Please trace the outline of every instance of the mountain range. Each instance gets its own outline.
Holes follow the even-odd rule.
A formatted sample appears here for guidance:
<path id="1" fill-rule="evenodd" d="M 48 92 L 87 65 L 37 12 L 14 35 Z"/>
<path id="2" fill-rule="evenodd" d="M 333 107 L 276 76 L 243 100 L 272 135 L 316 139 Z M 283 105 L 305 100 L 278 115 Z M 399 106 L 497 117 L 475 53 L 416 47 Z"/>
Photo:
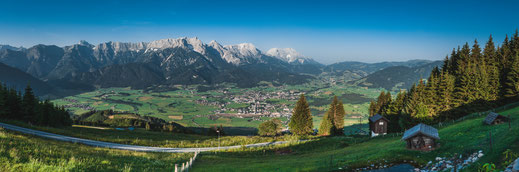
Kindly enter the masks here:
<path id="1" fill-rule="evenodd" d="M 234 83 L 241 87 L 249 87 L 254 86 L 261 81 L 267 81 L 276 85 L 283 84 L 300 84 L 322 74 L 345 77 L 349 80 L 359 79 L 382 69 L 393 66 L 401 66 L 414 67 L 426 64 L 431 62 L 424 60 L 416 60 L 404 62 L 385 62 L 377 63 L 345 62 L 328 65 L 323 65 L 291 48 L 273 48 L 264 53 L 250 43 L 244 43 L 233 45 L 222 45 L 215 41 L 206 44 L 197 38 L 182 37 L 174 39 L 163 39 L 150 42 L 127 43 L 119 42 L 106 42 L 95 45 L 82 41 L 73 45 L 61 47 L 53 45 L 36 45 L 29 48 L 15 47 L 7 45 L 0 45 L 0 62 L 15 68 L 43 81 L 47 84 L 61 89 L 86 90 L 102 87 L 130 87 L 138 89 L 152 86 L 184 84 L 201 84 L 208 85 L 225 82 Z"/>
<path id="2" fill-rule="evenodd" d="M 45 81 L 63 83 L 71 83 L 89 85 L 97 87 L 128 86 L 140 88 L 153 85 L 168 84 L 211 84 L 223 82 L 230 82 L 245 86 L 249 86 L 261 81 L 267 81 L 277 83 L 290 83 L 295 84 L 303 82 L 311 77 L 307 75 L 303 75 L 306 64 L 321 65 L 312 60 L 301 56 L 290 49 L 279 49 L 277 54 L 272 56 L 263 53 L 250 43 L 223 46 L 215 41 L 205 44 L 197 38 L 164 39 L 150 42 L 131 43 L 113 42 L 107 42 L 96 45 L 92 45 L 85 41 L 70 46 L 60 47 L 52 45 L 37 45 L 27 49 L 17 49 L 10 46 L 4 46 L 0 52 L 0 62 L 17 68 Z"/>

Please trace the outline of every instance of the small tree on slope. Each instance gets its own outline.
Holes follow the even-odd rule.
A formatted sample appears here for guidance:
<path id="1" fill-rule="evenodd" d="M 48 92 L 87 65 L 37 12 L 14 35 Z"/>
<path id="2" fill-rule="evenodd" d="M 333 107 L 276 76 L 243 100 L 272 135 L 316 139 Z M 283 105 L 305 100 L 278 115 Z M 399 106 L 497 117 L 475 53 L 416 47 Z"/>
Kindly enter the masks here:
<path id="1" fill-rule="evenodd" d="M 304 95 L 302 94 L 295 107 L 293 111 L 293 113 L 289 123 L 289 127 L 291 132 L 297 135 L 304 135 L 311 134 L 313 131 L 313 127 L 312 118 L 309 106 Z"/>

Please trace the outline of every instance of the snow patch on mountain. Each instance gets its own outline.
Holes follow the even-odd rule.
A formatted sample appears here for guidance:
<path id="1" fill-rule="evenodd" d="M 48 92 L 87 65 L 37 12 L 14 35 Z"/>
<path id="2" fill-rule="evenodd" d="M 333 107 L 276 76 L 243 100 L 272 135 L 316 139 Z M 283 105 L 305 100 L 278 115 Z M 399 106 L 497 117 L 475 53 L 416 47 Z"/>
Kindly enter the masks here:
<path id="1" fill-rule="evenodd" d="M 148 52 L 153 52 L 169 48 L 181 48 L 199 53 L 211 61 L 210 55 L 215 55 L 220 57 L 227 62 L 234 65 L 248 64 L 263 61 L 262 57 L 266 55 L 274 57 L 289 63 L 297 63 L 301 64 L 306 63 L 312 63 L 313 60 L 304 56 L 291 48 L 273 48 L 269 50 L 264 54 L 251 43 L 244 43 L 233 45 L 226 45 L 224 46 L 213 40 L 210 43 L 206 44 L 196 37 L 191 38 L 186 37 L 174 38 L 162 39 L 149 42 L 128 43 L 122 42 L 106 42 L 94 46 L 83 40 L 77 44 L 90 47 L 96 52 L 109 55 L 111 51 L 114 54 L 130 51 L 147 53 Z"/>
<path id="2" fill-rule="evenodd" d="M 19 51 L 25 49 L 22 47 L 15 47 L 8 45 L 1 45 L 0 43 L 0 51 L 3 50 L 7 49 L 15 51 Z"/>
<path id="3" fill-rule="evenodd" d="M 192 50 L 201 54 L 205 54 L 206 52 L 206 45 L 200 40 L 196 37 L 192 38 L 182 37 L 183 38 L 171 39 L 163 39 L 155 41 L 148 43 L 147 48 L 148 49 L 155 49 L 176 48 L 183 48 L 187 49 Z"/>
<path id="4" fill-rule="evenodd" d="M 300 63 L 302 64 L 310 58 L 305 57 L 294 49 L 292 48 L 273 48 L 269 50 L 268 50 L 266 54 L 267 55 L 272 56 L 289 63 Z"/>
<path id="5" fill-rule="evenodd" d="M 229 63 L 233 63 L 231 64 L 238 65 L 243 63 L 247 63 L 253 60 L 257 60 L 261 58 L 261 51 L 256 48 L 253 44 L 249 43 L 240 43 L 242 44 L 232 45 L 228 45 L 224 46 L 222 58 L 226 60 Z"/>

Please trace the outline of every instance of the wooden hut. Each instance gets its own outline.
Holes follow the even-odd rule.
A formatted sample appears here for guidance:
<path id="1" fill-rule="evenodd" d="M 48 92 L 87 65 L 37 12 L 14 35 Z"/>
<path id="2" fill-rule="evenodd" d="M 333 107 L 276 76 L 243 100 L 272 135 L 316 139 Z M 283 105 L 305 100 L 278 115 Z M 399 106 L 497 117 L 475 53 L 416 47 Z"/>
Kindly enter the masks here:
<path id="1" fill-rule="evenodd" d="M 389 120 L 379 114 L 377 114 L 369 118 L 369 125 L 371 133 L 371 136 L 374 137 L 379 135 L 383 135 L 387 134 L 387 129 Z"/>
<path id="2" fill-rule="evenodd" d="M 423 124 L 419 124 L 408 130 L 406 130 L 402 139 L 403 140 L 407 142 L 407 147 L 408 149 L 425 151 L 433 150 L 438 146 L 437 142 L 440 138 L 437 129 L 428 125 Z"/>
<path id="3" fill-rule="evenodd" d="M 499 114 L 494 112 L 490 112 L 484 120 L 484 123 L 488 125 L 492 125 L 504 123 L 509 121 L 510 119 L 507 117 L 500 115 Z"/>

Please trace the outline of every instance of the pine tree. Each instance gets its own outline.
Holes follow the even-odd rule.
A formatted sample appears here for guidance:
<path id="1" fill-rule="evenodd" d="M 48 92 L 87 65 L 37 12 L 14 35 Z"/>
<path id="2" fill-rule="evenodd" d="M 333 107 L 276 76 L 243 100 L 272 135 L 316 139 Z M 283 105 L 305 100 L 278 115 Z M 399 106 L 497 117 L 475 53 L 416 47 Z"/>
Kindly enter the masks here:
<path id="1" fill-rule="evenodd" d="M 451 70 L 452 66 L 451 68 L 451 63 L 449 58 L 450 57 L 446 56 L 443 61 L 442 70 L 441 72 L 448 72 L 446 71 Z"/>
<path id="2" fill-rule="evenodd" d="M 431 73 L 424 90 L 424 95 L 425 95 L 424 99 L 424 103 L 428 104 L 433 109 L 437 109 L 438 105 L 439 107 L 438 100 L 439 102 L 437 94 L 438 95 L 439 80 L 440 70 L 437 68 L 439 67 L 434 67 Z M 434 110 L 433 110 L 434 112 L 436 111 Z"/>
<path id="3" fill-rule="evenodd" d="M 511 65 L 509 70 L 506 75 L 506 78 L 504 86 L 505 86 L 504 92 L 504 96 L 507 98 L 511 98 L 516 97 L 519 93 L 519 54 L 516 54 L 512 61 L 512 65 Z"/>
<path id="4" fill-rule="evenodd" d="M 345 109 L 344 111 L 343 103 L 342 101 L 338 101 L 335 112 L 334 120 L 335 135 L 343 135 L 344 123 Z"/>
<path id="5" fill-rule="evenodd" d="M 371 100 L 370 102 L 369 111 L 369 115 L 370 117 L 375 115 L 376 113 L 376 106 L 377 106 L 375 101 Z"/>
<path id="6" fill-rule="evenodd" d="M 386 98 L 385 91 L 382 91 L 378 97 L 377 100 L 376 105 L 374 110 L 375 114 L 380 113 L 380 112 L 382 108 L 385 104 Z"/>
<path id="7" fill-rule="evenodd" d="M 304 95 L 305 94 L 301 94 L 300 98 L 296 104 L 295 108 L 294 108 L 292 116 L 289 123 L 289 127 L 291 132 L 297 135 L 305 135 L 313 133 L 313 127 L 312 118 L 309 106 Z"/>
<path id="8" fill-rule="evenodd" d="M 460 51 L 461 51 L 459 46 L 458 45 L 458 49 L 453 49 L 450 60 L 449 65 L 448 71 L 452 72 L 449 74 L 455 74 L 455 72 L 457 72 L 459 67 L 458 67 L 460 63 Z"/>
<path id="9" fill-rule="evenodd" d="M 500 85 L 500 76 L 499 63 L 495 46 L 493 40 L 492 35 L 490 35 L 489 39 L 487 42 L 483 52 L 483 57 L 488 65 L 487 66 L 488 76 L 487 82 L 488 80 L 488 100 L 496 100 L 498 99 L 500 94 L 499 91 L 501 86 Z"/>
<path id="10" fill-rule="evenodd" d="M 327 112 L 326 113 L 327 117 L 326 120 L 328 120 L 331 125 L 330 131 L 329 134 L 332 135 L 336 135 L 337 133 L 336 134 L 337 129 L 335 121 L 335 117 L 337 116 L 337 112 L 338 100 L 337 96 L 334 96 L 334 97 Z"/>
<path id="11" fill-rule="evenodd" d="M 7 92 L 6 100 L 5 104 L 7 108 L 6 109 L 7 118 L 12 119 L 23 120 L 19 117 L 22 113 L 21 100 L 20 96 L 16 90 L 14 89 L 8 89 Z"/>
<path id="12" fill-rule="evenodd" d="M 3 86 L 1 82 L 0 85 L 0 118 L 4 119 L 8 117 L 7 114 L 7 107 L 6 103 L 7 93 L 6 87 Z"/>
<path id="13" fill-rule="evenodd" d="M 29 86 L 31 85 L 27 85 L 27 86 L 25 89 L 25 93 L 24 93 L 22 101 L 23 115 L 22 119 L 25 121 L 29 121 L 32 120 L 36 113 L 36 107 L 39 101 L 35 97 L 31 87 Z"/>
<path id="14" fill-rule="evenodd" d="M 429 112 L 430 112 L 429 108 L 424 102 L 424 96 L 425 86 L 422 80 L 421 80 L 417 86 L 413 86 L 408 94 L 403 111 L 405 114 L 409 114 L 411 117 L 416 118 L 424 118 L 425 116 L 429 116 Z"/>
<path id="15" fill-rule="evenodd" d="M 453 105 L 453 97 L 452 95 L 454 90 L 454 86 L 455 78 L 447 71 L 441 73 L 440 79 L 439 88 L 438 87 L 439 95 L 438 93 L 440 103 L 439 104 L 439 110 L 437 111 L 445 111 L 450 110 Z"/>
<path id="16" fill-rule="evenodd" d="M 512 52 L 512 55 L 517 55 L 519 52 L 519 31 L 517 28 L 512 38 L 511 39 L 510 44 L 510 48 Z"/>
<path id="17" fill-rule="evenodd" d="M 389 133 L 396 132 L 400 132 L 401 130 L 398 123 L 399 119 L 401 115 L 401 112 L 403 108 L 405 97 L 406 92 L 399 92 L 396 97 L 394 101 L 391 102 L 383 113 L 383 116 L 389 120 L 388 131 Z"/>
<path id="18" fill-rule="evenodd" d="M 320 124 L 318 132 L 321 135 L 331 135 L 333 132 L 333 126 L 330 118 L 328 112 L 326 112 L 323 117 Z"/>
<path id="19" fill-rule="evenodd" d="M 508 83 L 507 78 L 508 72 L 510 72 L 512 61 L 513 63 L 512 53 L 510 49 L 510 44 L 508 40 L 508 36 L 506 36 L 501 48 L 500 49 L 498 55 L 498 61 L 500 77 L 499 78 L 500 82 L 499 97 L 508 97 L 506 96 L 505 96 Z"/>

